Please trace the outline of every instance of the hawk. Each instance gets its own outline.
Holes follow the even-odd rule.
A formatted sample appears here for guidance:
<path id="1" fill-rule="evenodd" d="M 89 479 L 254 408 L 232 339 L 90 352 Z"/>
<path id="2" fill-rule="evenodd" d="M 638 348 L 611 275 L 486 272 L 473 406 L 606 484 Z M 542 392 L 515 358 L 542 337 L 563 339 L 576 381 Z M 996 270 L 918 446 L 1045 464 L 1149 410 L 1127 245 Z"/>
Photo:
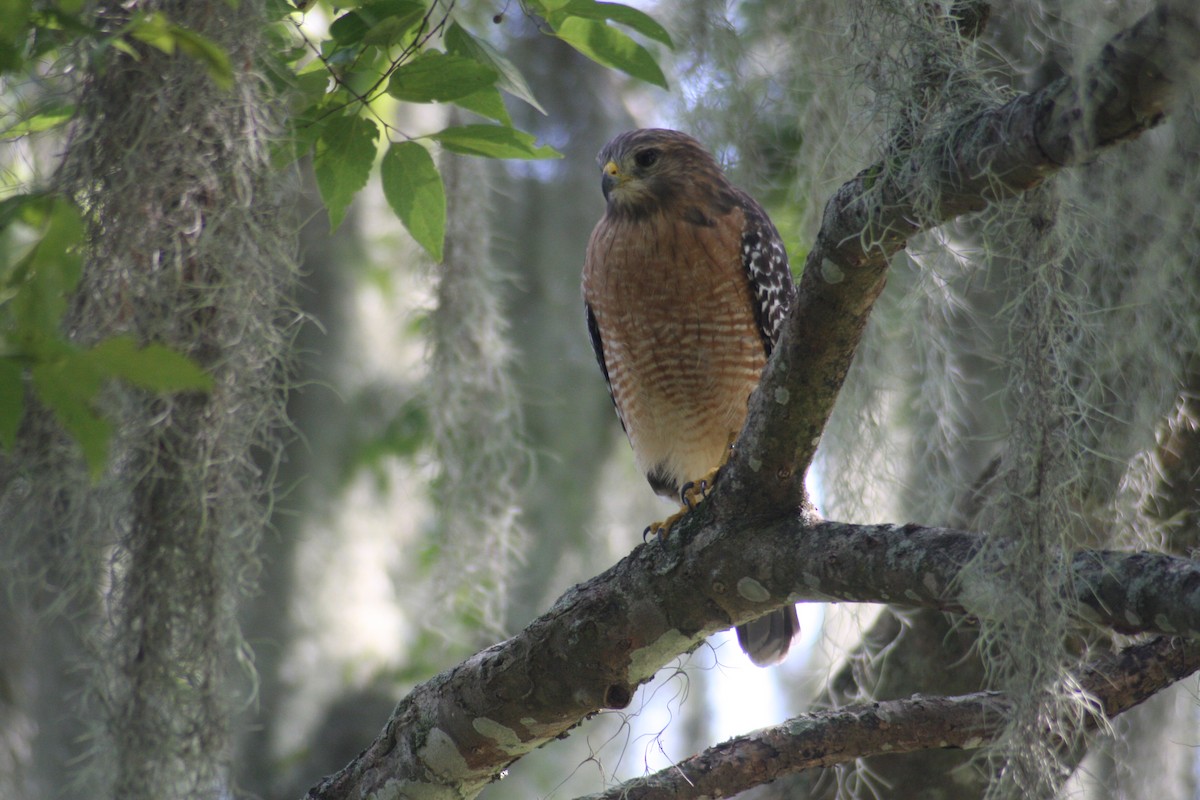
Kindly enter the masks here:
<path id="1" fill-rule="evenodd" d="M 712 155 L 690 135 L 667 129 L 640 129 L 617 135 L 598 155 L 606 212 L 593 231 L 588 245 L 582 282 L 587 324 L 595 354 L 638 465 L 656 493 L 679 500 L 684 510 L 647 530 L 661 535 L 710 489 L 746 419 L 748 402 L 777 339 L 794 290 L 787 255 L 778 233 L 763 209 L 751 196 L 731 184 Z M 740 645 L 754 663 L 763 666 L 782 661 L 799 626 L 794 606 L 772 612 L 737 629 Z"/>

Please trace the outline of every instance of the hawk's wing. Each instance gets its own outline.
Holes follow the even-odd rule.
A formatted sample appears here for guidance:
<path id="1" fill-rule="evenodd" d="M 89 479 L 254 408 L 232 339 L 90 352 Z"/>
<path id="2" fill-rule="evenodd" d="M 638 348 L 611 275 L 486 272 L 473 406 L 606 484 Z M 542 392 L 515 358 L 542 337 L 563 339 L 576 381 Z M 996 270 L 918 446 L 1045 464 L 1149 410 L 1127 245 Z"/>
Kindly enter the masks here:
<path id="1" fill-rule="evenodd" d="M 793 282 L 786 250 L 778 232 L 765 211 L 750 195 L 740 190 L 735 190 L 738 203 L 744 215 L 741 248 L 743 263 L 755 300 L 754 313 L 768 358 L 778 340 L 784 318 L 794 293 Z"/>
<path id="2" fill-rule="evenodd" d="M 602 372 L 615 410 L 624 430 L 626 429 L 625 422 L 612 391 L 611 381 L 604 353 L 604 348 L 598 324 L 593 310 L 590 304 L 585 301 L 585 309 L 587 326 L 594 353 L 598 364 Z"/>

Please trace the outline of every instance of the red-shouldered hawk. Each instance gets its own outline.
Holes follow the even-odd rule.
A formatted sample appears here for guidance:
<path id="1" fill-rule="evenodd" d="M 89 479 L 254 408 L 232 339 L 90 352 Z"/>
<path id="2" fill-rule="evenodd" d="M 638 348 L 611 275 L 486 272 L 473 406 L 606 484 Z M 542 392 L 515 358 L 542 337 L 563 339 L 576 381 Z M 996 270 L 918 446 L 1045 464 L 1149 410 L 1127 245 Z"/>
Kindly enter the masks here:
<path id="1" fill-rule="evenodd" d="M 671 129 L 639 129 L 616 136 L 599 153 L 606 212 L 591 234 L 583 274 L 583 292 L 588 326 L 596 356 L 638 464 L 656 493 L 677 499 L 686 509 L 706 493 L 745 422 L 748 402 L 777 338 L 794 289 L 786 252 L 774 226 L 758 202 L 730 183 L 713 157 L 694 138 Z M 739 643 L 754 663 L 762 666 L 782 661 L 799 626 L 795 606 L 778 610 L 738 628 Z M 666 532 L 678 514 L 648 530 Z"/>

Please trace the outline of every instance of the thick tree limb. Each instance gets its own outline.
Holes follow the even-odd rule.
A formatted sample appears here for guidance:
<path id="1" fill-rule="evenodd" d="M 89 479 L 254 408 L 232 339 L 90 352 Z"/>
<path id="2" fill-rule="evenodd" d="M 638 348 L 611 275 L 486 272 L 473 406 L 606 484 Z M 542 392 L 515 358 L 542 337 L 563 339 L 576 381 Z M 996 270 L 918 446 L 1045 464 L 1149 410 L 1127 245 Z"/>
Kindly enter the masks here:
<path id="1" fill-rule="evenodd" d="M 764 526 L 737 553 L 697 554 L 697 563 L 687 565 L 689 574 L 699 575 L 746 574 L 769 594 L 793 599 L 893 603 L 962 612 L 985 618 L 1003 618 L 1008 601 L 994 575 L 977 569 L 967 575 L 961 570 L 980 553 L 983 538 L 965 531 L 915 526 L 867 525 L 821 522 L 811 525 L 793 522 Z M 1075 592 L 1078 616 L 1118 631 L 1200 635 L 1200 562 L 1163 555 L 1089 550 L 1072 557 L 1063 593 Z M 743 608 L 728 601 L 724 605 L 739 616 Z"/>
<path id="2" fill-rule="evenodd" d="M 1030 187 L 1058 168 L 1148 127 L 1161 112 L 1172 72 L 1200 59 L 1194 17 L 1164 4 L 1107 46 L 1082 88 L 1066 82 L 983 114 L 966 124 L 943 148 L 937 212 L 920 217 L 913 201 L 917 164 L 867 169 L 830 201 L 781 342 L 754 397 L 746 430 L 713 498 L 690 516 L 666 544 L 639 548 L 608 572 L 569 591 L 548 612 L 510 640 L 493 646 L 417 688 L 400 703 L 378 738 L 348 766 L 309 791 L 309 798 L 413 797 L 469 798 L 518 758 L 603 708 L 621 708 L 660 667 L 714 632 L 795 600 L 898 602 L 989 615 L 1004 604 L 986 575 L 960 573 L 979 540 L 963 531 L 813 523 L 794 510 L 803 502 L 803 480 L 875 299 L 883 288 L 888 260 L 914 232 Z M 1070 570 L 1084 609 L 1124 630 L 1200 631 L 1200 564 L 1162 556 L 1103 553 L 1075 557 Z M 1176 48 L 1181 37 L 1193 47 Z"/>
<path id="3" fill-rule="evenodd" d="M 1066 77 L 1042 89 L 968 118 L 943 140 L 874 165 L 843 185 L 826 205 L 821 229 L 810 253 L 780 342 L 765 372 L 761 388 L 752 398 L 748 421 L 723 477 L 722 517 L 734 518 L 794 507 L 803 500 L 803 482 L 874 303 L 884 287 L 889 261 L 915 234 L 1034 187 L 1062 167 L 1086 161 L 1102 149 L 1138 135 L 1162 119 L 1175 79 L 1190 73 L 1200 59 L 1200 21 L 1192 3 L 1163 2 L 1134 25 L 1114 37 L 1084 72 L 1082 83 Z"/>
<path id="4" fill-rule="evenodd" d="M 1002 731 L 1012 705 L 1005 695 L 998 692 L 979 692 L 957 697 L 922 697 L 856 705 L 798 716 L 780 725 L 737 737 L 654 774 L 578 800 L 678 800 L 732 797 L 747 789 L 799 771 L 845 763 L 873 755 L 903 753 L 940 748 L 974 749 L 982 746 Z M 1161 637 L 1091 661 L 1075 676 L 1083 690 L 1093 697 L 1109 720 L 1200 669 L 1200 641 Z M 1094 716 L 1088 726 L 1094 728 L 1098 721 Z"/>
<path id="5" fill-rule="evenodd" d="M 963 531 L 905 526 L 869 526 L 796 519 L 737 529 L 698 518 L 663 544 L 642 545 L 609 571 L 567 592 L 550 611 L 512 639 L 489 648 L 413 691 L 399 706 L 381 736 L 350 766 L 311 791 L 311 798 L 365 797 L 369 792 L 418 788 L 443 781 L 470 797 L 516 758 L 566 731 L 598 709 L 626 707 L 638 685 L 649 680 L 662 665 L 714 633 L 788 602 L 810 600 L 892 602 L 988 616 L 1004 613 L 1005 598 L 992 592 L 988 575 L 961 572 L 982 546 L 982 538 Z M 1080 599 L 1079 614 L 1124 631 L 1185 632 L 1200 636 L 1200 562 L 1143 553 L 1097 552 L 1079 554 L 1071 561 L 1071 580 Z"/>

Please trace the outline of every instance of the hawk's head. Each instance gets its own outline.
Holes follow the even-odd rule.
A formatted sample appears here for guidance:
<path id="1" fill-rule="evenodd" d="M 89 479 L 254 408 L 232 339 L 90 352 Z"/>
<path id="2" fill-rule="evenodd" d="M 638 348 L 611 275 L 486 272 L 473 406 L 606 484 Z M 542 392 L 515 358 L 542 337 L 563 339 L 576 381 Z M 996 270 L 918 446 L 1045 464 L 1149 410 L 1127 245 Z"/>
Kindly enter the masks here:
<path id="1" fill-rule="evenodd" d="M 692 207 L 729 210 L 733 203 L 732 188 L 712 155 L 695 139 L 682 132 L 666 129 L 638 129 L 617 135 L 599 152 L 598 161 L 602 170 L 601 185 L 610 213 L 628 214 L 640 216 L 683 202 Z"/>

